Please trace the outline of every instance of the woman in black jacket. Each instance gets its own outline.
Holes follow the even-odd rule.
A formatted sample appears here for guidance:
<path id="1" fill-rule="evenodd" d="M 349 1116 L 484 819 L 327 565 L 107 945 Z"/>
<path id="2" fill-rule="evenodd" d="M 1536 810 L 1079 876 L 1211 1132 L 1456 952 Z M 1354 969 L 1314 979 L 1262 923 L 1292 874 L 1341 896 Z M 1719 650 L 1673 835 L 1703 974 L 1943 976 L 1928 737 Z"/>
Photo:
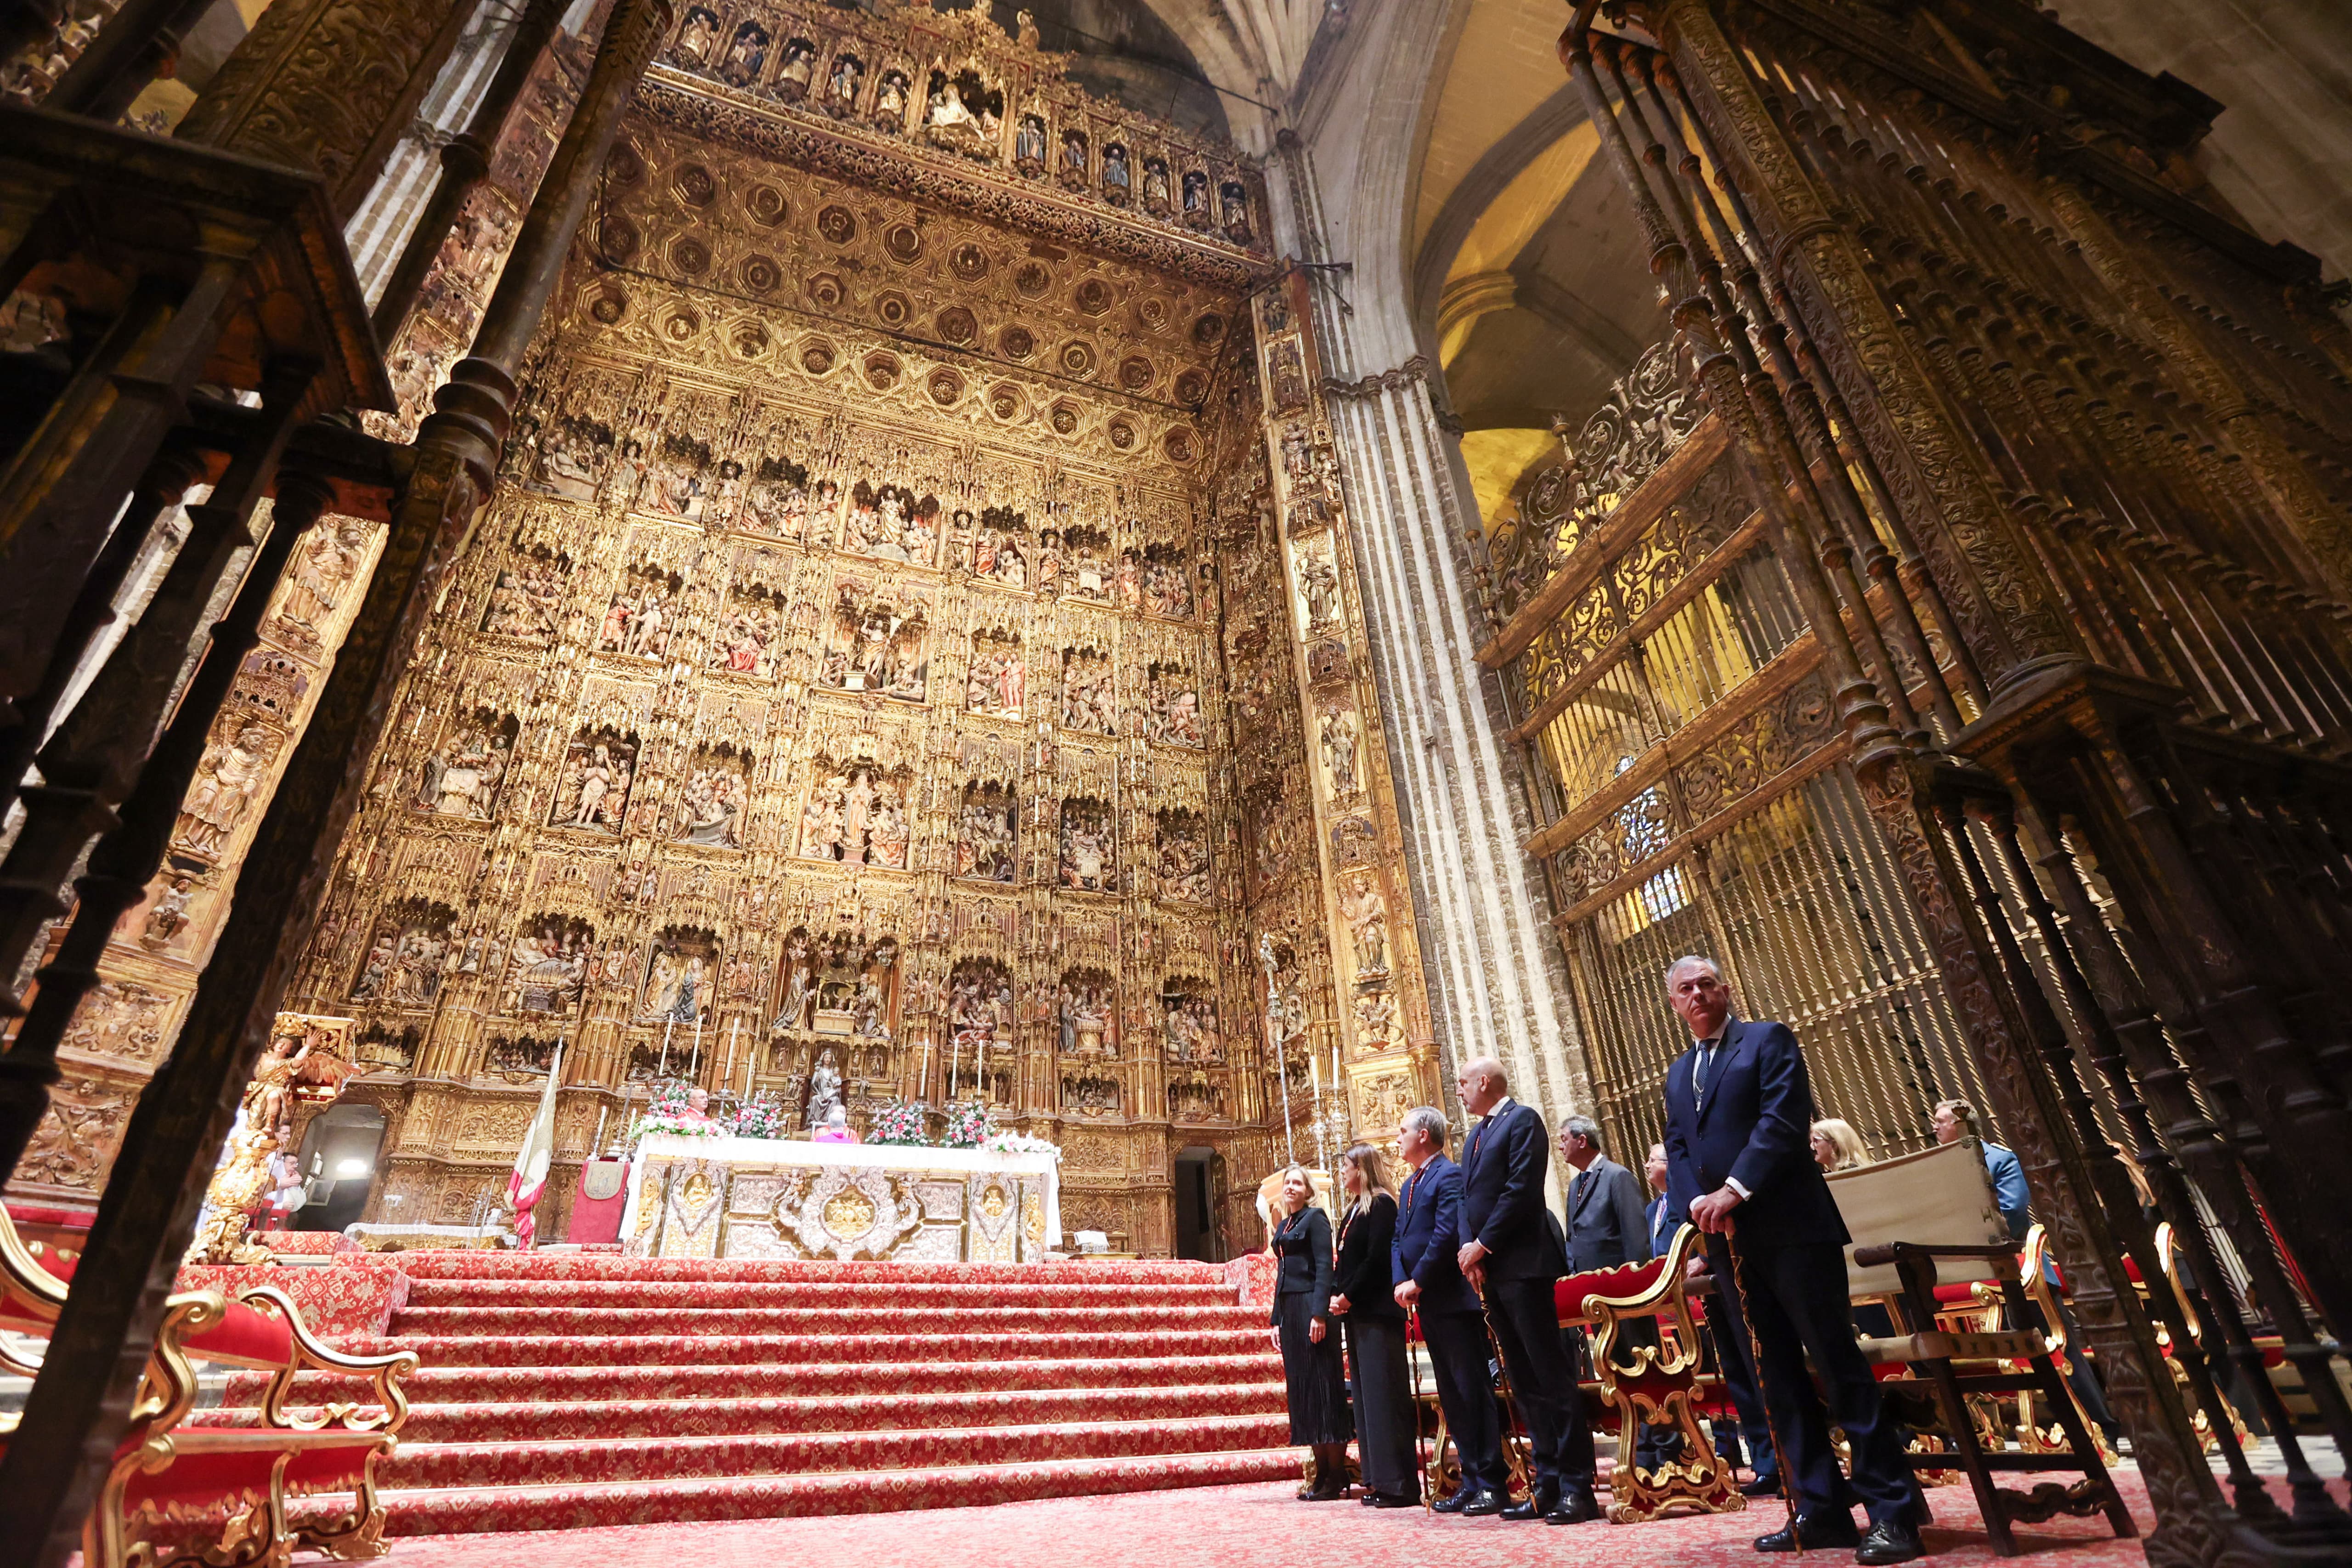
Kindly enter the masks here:
<path id="1" fill-rule="evenodd" d="M 1332 1315 L 1344 1322 L 1354 1369 L 1354 1420 L 1366 1505 L 1394 1508 L 1419 1506 L 1416 1422 L 1408 1366 L 1404 1311 L 1394 1300 L 1391 1247 L 1399 1205 L 1377 1149 L 1360 1143 L 1343 1155 L 1339 1174 L 1351 1202 L 1340 1223 L 1333 1279 Z"/>
<path id="2" fill-rule="evenodd" d="M 1278 1261 L 1278 1281 L 1271 1320 L 1284 1363 L 1291 1444 L 1313 1447 L 1314 1477 L 1297 1494 L 1304 1500 L 1334 1500 L 1347 1494 L 1346 1448 L 1352 1433 L 1339 1334 L 1330 1328 L 1328 1311 L 1332 1288 L 1332 1234 L 1328 1217 L 1311 1203 L 1312 1190 L 1308 1173 L 1295 1164 L 1286 1172 L 1281 1192 L 1286 1212 L 1275 1230 L 1272 1246 Z"/>

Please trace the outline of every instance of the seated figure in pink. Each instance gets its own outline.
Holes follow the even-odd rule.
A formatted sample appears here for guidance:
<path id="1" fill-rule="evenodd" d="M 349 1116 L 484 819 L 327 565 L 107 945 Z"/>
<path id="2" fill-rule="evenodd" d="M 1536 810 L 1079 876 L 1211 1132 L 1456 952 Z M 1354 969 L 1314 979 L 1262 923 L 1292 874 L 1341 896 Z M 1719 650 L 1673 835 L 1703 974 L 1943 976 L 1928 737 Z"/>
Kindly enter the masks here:
<path id="1" fill-rule="evenodd" d="M 709 1095 L 706 1089 L 698 1086 L 689 1090 L 683 1110 L 679 1114 L 679 1119 L 690 1124 L 698 1123 L 709 1124 L 715 1122 L 709 1113 Z"/>
<path id="2" fill-rule="evenodd" d="M 847 1125 L 845 1111 L 836 1105 L 830 1110 L 825 1122 L 812 1134 L 812 1141 L 833 1143 L 856 1143 L 861 1142 L 856 1132 Z"/>

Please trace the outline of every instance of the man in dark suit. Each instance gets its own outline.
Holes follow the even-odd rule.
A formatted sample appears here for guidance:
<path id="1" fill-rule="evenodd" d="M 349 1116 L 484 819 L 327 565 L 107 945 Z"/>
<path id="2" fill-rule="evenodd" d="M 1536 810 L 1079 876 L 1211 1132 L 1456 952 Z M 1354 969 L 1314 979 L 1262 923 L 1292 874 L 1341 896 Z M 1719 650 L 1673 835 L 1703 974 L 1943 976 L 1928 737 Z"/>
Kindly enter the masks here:
<path id="1" fill-rule="evenodd" d="M 1488 1347 L 1477 1298 L 1461 1274 L 1457 1261 L 1462 1182 L 1459 1169 L 1444 1152 L 1448 1126 L 1441 1110 L 1424 1105 L 1403 1117 L 1398 1145 L 1411 1170 L 1401 1189 L 1391 1253 L 1395 1299 L 1416 1317 L 1433 1364 L 1440 1406 L 1457 1449 L 1463 1481 L 1454 1494 L 1432 1505 L 1437 1511 L 1477 1515 L 1499 1514 L 1507 1502 L 1508 1475 L 1501 1447 L 1501 1419 L 1488 1373 Z"/>
<path id="2" fill-rule="evenodd" d="M 1536 1485 L 1528 1500 L 1505 1510 L 1504 1517 L 1569 1525 L 1601 1517 L 1592 1492 L 1595 1466 L 1593 1437 L 1583 1411 L 1582 1394 L 1561 1342 L 1554 1289 L 1568 1263 L 1544 1192 L 1551 1152 L 1540 1113 L 1511 1100 L 1501 1063 L 1487 1057 L 1465 1065 L 1456 1077 L 1464 1109 L 1482 1119 L 1465 1142 L 1459 1265 L 1481 1296 L 1516 1401 L 1529 1432 Z"/>
<path id="3" fill-rule="evenodd" d="M 1851 1544 L 1859 1564 L 1901 1563 L 1923 1554 L 1916 1525 L 1925 1510 L 1906 1458 L 1903 1437 L 1853 1338 L 1843 1251 L 1849 1235 L 1808 1143 L 1815 1111 L 1802 1053 L 1785 1025 L 1734 1019 L 1729 990 L 1712 961 L 1692 955 L 1675 961 L 1664 976 L 1671 1004 L 1690 1030 L 1693 1047 L 1671 1064 L 1665 1085 L 1669 1203 L 1707 1236 L 1710 1263 L 1729 1329 L 1753 1337 L 1759 1378 L 1782 1462 L 1801 1500 L 1797 1521 L 1756 1542 L 1759 1552 Z M 1845 1432 L 1852 1452 L 1851 1492 L 1869 1510 L 1869 1528 L 1856 1533 L 1828 1432 L 1832 1422 Z M 1815 1394 L 1808 1354 L 1828 1400 Z"/>

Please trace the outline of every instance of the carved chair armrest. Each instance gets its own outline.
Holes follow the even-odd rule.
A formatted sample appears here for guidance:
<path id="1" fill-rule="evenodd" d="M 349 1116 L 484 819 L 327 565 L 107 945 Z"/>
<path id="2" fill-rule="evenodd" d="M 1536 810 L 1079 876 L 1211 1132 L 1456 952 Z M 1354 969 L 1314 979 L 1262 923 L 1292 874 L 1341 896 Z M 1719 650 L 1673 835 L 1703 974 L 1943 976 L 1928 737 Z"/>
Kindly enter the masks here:
<path id="1" fill-rule="evenodd" d="M 15 1229 L 4 1208 L 0 1208 L 0 1326 L 27 1331 L 55 1321 L 67 1298 L 72 1270 L 70 1258 L 58 1259 L 49 1249 L 26 1243 Z"/>
<path id="2" fill-rule="evenodd" d="M 257 1285 L 240 1291 L 238 1300 L 251 1310 L 281 1315 L 291 1341 L 291 1352 L 283 1365 L 275 1369 L 262 1403 L 263 1420 L 271 1426 L 298 1431 L 318 1431 L 332 1427 L 347 1431 L 398 1434 L 410 1409 L 404 1380 L 421 1364 L 417 1353 L 405 1350 L 377 1355 L 358 1355 L 337 1350 L 314 1337 L 290 1299 L 273 1286 Z M 323 1402 L 316 1418 L 299 1416 L 286 1407 L 296 1377 L 308 1369 L 352 1377 L 366 1377 L 373 1385 L 379 1414 L 366 1415 L 360 1402 Z"/>

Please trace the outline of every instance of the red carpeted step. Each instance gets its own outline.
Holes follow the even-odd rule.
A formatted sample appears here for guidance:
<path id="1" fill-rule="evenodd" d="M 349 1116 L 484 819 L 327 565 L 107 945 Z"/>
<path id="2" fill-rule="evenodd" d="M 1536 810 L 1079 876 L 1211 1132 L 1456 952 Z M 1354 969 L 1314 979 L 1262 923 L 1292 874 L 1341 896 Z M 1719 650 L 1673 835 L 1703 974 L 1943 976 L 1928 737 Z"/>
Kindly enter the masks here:
<path id="1" fill-rule="evenodd" d="M 541 1442 L 717 1436 L 807 1431 L 848 1431 L 1082 1421 L 1118 1422 L 1274 1414 L 1286 1411 L 1284 1386 L 1276 1381 L 1191 1387 L 1074 1388 L 939 1394 L 911 1398 L 898 1393 L 821 1397 L 435 1404 L 414 1405 L 402 1438 L 404 1443 L 472 1443 L 507 1441 L 523 1433 Z"/>
<path id="2" fill-rule="evenodd" d="M 475 1532 L 660 1520 L 711 1520 L 882 1510 L 1295 1477 L 1279 1367 L 1260 1311 L 1237 1306 L 1220 1267 L 1187 1264 L 1001 1266 L 643 1259 L 607 1255 L 404 1254 L 409 1292 L 385 1335 L 348 1342 L 353 1351 L 415 1350 L 424 1365 L 406 1381 L 413 1409 L 399 1450 L 379 1472 L 392 1533 Z M 247 1373 L 232 1378 L 222 1420 L 251 1419 L 264 1380 Z M 299 1403 L 352 1395 L 348 1381 L 303 1374 L 291 1394 Z"/>
<path id="3" fill-rule="evenodd" d="M 722 1280 L 728 1301 L 740 1306 L 804 1306 L 822 1310 L 865 1306 L 951 1306 L 982 1310 L 1009 1303 L 1046 1306 L 1147 1303 L 1233 1307 L 1233 1292 L 1221 1279 L 1147 1285 L 1080 1282 L 1021 1284 L 1010 1281 L 941 1283 L 797 1279 Z M 703 1279 L 425 1278 L 413 1278 L 408 1302 L 414 1307 L 460 1305 L 581 1305 L 604 1301 L 614 1305 L 684 1306 L 698 1304 L 709 1296 L 712 1281 Z"/>
<path id="4" fill-rule="evenodd" d="M 401 1268 L 413 1279 L 497 1279 L 768 1281 L 796 1283 L 1001 1284 L 1025 1291 L 1034 1287 L 1065 1284 L 1111 1286 L 1198 1285 L 1224 1286 L 1223 1266 L 1215 1264 L 1132 1261 L 1094 1263 L 1001 1264 L 929 1264 L 862 1261 L 649 1258 L 604 1255 L 467 1251 L 420 1251 L 401 1254 Z"/>
<path id="5" fill-rule="evenodd" d="M 688 1333 L 621 1336 L 589 1334 L 419 1334 L 408 1332 L 404 1318 L 391 1337 L 349 1340 L 347 1348 L 370 1354 L 414 1349 L 426 1367 L 739 1364 L 742 1365 L 822 1363 L 932 1363 L 1117 1356 L 1122 1358 L 1249 1354 L 1265 1350 L 1270 1342 L 1265 1326 L 1215 1332 L 1201 1331 L 1107 1336 L 1098 1332 L 1005 1334 L 985 1333 L 870 1336 Z"/>
<path id="6" fill-rule="evenodd" d="M 1056 1309 L 1008 1305 L 980 1310 L 878 1307 L 820 1310 L 804 1308 L 742 1307 L 707 1300 L 691 1306 L 453 1306 L 403 1309 L 393 1317 L 393 1333 L 429 1335 L 811 1335 L 898 1337 L 984 1328 L 1007 1336 L 1042 1332 L 1148 1335 L 1155 1331 L 1229 1331 L 1265 1326 L 1265 1315 L 1235 1306 L 1096 1305 Z"/>
<path id="7" fill-rule="evenodd" d="M 456 1445 L 405 1445 L 379 1468 L 380 1484 L 401 1490 L 588 1484 L 887 1470 L 1141 1456 L 1206 1454 L 1275 1447 L 1286 1441 L 1286 1415 L 1271 1414 L 1133 1423 L 1100 1422 L 939 1428 L 596 1440 L 593 1442 L 530 1441 Z"/>
<path id="8" fill-rule="evenodd" d="M 741 1365 L 1107 1359 L 1117 1360 L 1266 1354 L 1267 1331 L 1261 1327 L 1222 1332 L 1189 1332 L 1108 1336 L 1096 1333 L 1002 1335 L 989 1333 L 855 1337 L 826 1335 L 600 1335 L 428 1336 L 405 1334 L 349 1341 L 352 1349 L 372 1352 L 415 1349 L 425 1366 L 446 1370 L 482 1366 L 509 1367 Z"/>
<path id="9" fill-rule="evenodd" d="M 730 1396 L 777 1396 L 898 1392 L 908 1394 L 1076 1387 L 1180 1386 L 1265 1380 L 1271 1353 L 1248 1355 L 1015 1361 L 961 1363 L 817 1363 L 758 1365 L 608 1366 L 500 1368 L 425 1367 L 405 1379 L 411 1400 L 422 1402 L 613 1399 L 698 1399 Z M 292 1397 L 297 1405 L 348 1395 L 349 1381 L 305 1373 L 296 1379 Z M 256 1401 L 265 1380 L 258 1373 L 241 1373 L 231 1378 L 226 1404 Z"/>
<path id="10" fill-rule="evenodd" d="M 886 1471 L 543 1487 L 521 1486 L 387 1492 L 387 1533 L 395 1536 L 566 1529 L 663 1521 L 774 1518 L 988 1504 L 1054 1497 L 1091 1495 L 1296 1478 L 1301 1470 L 1296 1449 L 1266 1448 L 1212 1454 L 1082 1459 Z M 321 1498 L 294 1505 L 298 1521 L 348 1504 L 347 1500 Z"/>

